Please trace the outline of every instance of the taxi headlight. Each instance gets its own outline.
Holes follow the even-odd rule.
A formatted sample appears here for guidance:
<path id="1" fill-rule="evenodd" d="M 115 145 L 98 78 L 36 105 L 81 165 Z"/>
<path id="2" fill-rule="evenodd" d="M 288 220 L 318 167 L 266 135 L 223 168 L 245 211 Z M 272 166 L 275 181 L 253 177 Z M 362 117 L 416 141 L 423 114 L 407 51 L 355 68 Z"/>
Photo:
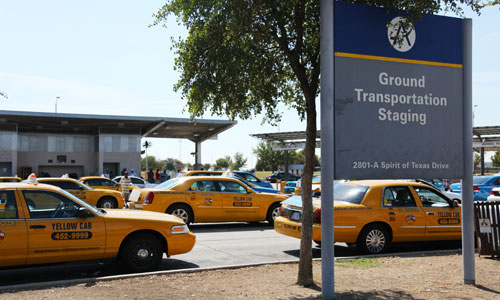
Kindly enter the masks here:
<path id="1" fill-rule="evenodd" d="M 171 234 L 184 234 L 189 233 L 189 229 L 187 225 L 183 224 L 185 225 L 176 225 L 171 227 Z"/>

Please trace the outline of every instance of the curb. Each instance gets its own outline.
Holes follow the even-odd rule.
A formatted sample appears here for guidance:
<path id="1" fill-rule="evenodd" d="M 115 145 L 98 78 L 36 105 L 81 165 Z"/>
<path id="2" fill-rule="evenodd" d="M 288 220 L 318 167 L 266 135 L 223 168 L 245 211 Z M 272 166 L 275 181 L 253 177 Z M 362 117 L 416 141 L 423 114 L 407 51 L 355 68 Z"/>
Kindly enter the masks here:
<path id="1" fill-rule="evenodd" d="M 41 282 L 6 286 L 0 287 L 0 293 L 15 292 L 23 290 L 51 288 L 56 287 L 101 282 L 152 276 L 174 274 L 181 274 L 196 273 L 205 271 L 237 269 L 249 267 L 255 267 L 265 265 L 288 264 L 299 262 L 299 259 L 292 259 L 290 260 L 265 262 L 233 265 L 212 267 L 183 269 L 128 274 L 97 277 L 92 277 L 77 279 L 53 281 Z M 371 258 L 390 257 L 403 257 L 418 256 L 442 254 L 457 254 L 461 253 L 461 249 L 455 250 L 443 250 L 425 251 L 383 254 L 358 256 L 336 257 L 335 260 L 346 259 Z M 313 258 L 313 261 L 321 261 L 321 258 Z"/>

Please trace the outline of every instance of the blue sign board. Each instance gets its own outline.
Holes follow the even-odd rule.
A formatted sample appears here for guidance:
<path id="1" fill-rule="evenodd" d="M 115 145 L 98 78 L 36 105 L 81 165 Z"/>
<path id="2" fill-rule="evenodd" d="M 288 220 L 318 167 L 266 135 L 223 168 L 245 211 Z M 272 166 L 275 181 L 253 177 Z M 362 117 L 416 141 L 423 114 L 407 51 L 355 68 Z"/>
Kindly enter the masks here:
<path id="1" fill-rule="evenodd" d="M 463 178 L 463 127 L 462 20 L 443 16 L 426 15 L 414 24 L 405 21 L 405 15 L 398 12 L 389 13 L 384 9 L 336 1 L 335 13 L 335 179 Z"/>

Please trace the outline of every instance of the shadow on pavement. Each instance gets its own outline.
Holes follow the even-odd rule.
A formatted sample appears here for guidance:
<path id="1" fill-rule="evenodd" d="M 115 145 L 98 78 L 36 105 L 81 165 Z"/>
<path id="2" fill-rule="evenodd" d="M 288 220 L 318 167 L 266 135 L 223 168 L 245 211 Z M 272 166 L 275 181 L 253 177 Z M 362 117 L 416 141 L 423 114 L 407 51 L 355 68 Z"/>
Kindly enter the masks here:
<path id="1" fill-rule="evenodd" d="M 461 241 L 435 241 L 431 242 L 421 242 L 401 243 L 391 244 L 383 254 L 420 252 L 440 250 L 457 250 L 461 248 Z M 364 254 L 355 246 L 348 246 L 342 243 L 336 245 L 335 243 L 334 252 L 335 257 L 359 256 Z M 312 254 L 313 258 L 321 258 L 321 248 L 317 246 L 312 249 Z M 291 250 L 283 251 L 287 254 L 299 258 L 300 254 L 300 249 Z M 437 253 L 432 255 L 438 255 Z"/>
<path id="2" fill-rule="evenodd" d="M 114 262 L 80 262 L 78 263 L 71 263 L 52 265 L 36 266 L 32 267 L 7 269 L 0 270 L 0 286 L 16 285 L 21 284 L 55 281 L 100 277 L 127 274 L 129 273 L 122 271 L 119 265 Z M 199 265 L 176 259 L 164 259 L 156 271 L 163 271 L 184 269 L 199 268 Z"/>
<path id="3" fill-rule="evenodd" d="M 274 227 L 270 225 L 266 222 L 253 222 L 249 223 L 205 223 L 193 224 L 189 225 L 190 230 L 195 233 L 210 232 L 226 232 L 231 231 L 229 232 L 244 231 L 263 231 L 274 230 Z"/>

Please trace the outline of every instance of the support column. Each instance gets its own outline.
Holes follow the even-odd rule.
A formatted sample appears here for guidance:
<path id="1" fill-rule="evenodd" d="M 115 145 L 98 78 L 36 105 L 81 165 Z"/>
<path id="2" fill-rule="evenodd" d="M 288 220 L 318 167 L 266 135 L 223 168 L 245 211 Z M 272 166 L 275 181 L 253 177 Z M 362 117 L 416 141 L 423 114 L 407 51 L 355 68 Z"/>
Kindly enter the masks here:
<path id="1" fill-rule="evenodd" d="M 284 181 L 288 181 L 289 165 L 288 160 L 289 162 L 289 150 L 285 150 L 284 165 L 284 170 L 285 174 Z"/>
<path id="2" fill-rule="evenodd" d="M 475 285 L 475 265 L 474 232 L 474 211 L 473 188 L 473 172 L 472 131 L 473 127 L 472 122 L 472 19 L 463 19 L 463 86 L 464 108 L 463 124 L 464 148 L 464 176 L 462 180 L 462 247 L 463 269 L 463 278 L 464 284 Z"/>
<path id="3" fill-rule="evenodd" d="M 321 112 L 321 156 L 322 160 L 321 173 L 322 180 L 321 185 L 322 194 L 321 197 L 321 237 L 322 245 L 321 249 L 322 269 L 322 299 L 329 300 L 335 298 L 334 265 L 335 256 L 334 253 L 334 238 L 333 183 L 335 166 L 334 143 L 334 50 L 334 0 L 321 0 L 320 7 L 320 26 L 321 35 L 320 39 L 321 75 L 321 88 L 320 92 Z"/>
<path id="4" fill-rule="evenodd" d="M 97 153 L 98 158 L 97 161 L 97 165 L 98 175 L 100 175 L 104 173 L 103 165 L 104 163 L 104 154 L 103 150 L 104 148 L 102 144 L 103 142 L 101 136 L 99 135 L 97 139 L 98 144 L 97 149 L 98 152 Z M 117 170 L 118 172 L 121 170 Z M 120 175 L 118 174 L 117 174 L 115 175 Z"/>
<path id="5" fill-rule="evenodd" d="M 480 163 L 481 171 L 481 175 L 484 175 L 485 173 L 484 156 L 485 153 L 484 148 L 485 147 L 481 147 L 480 150 Z"/>
<path id="6" fill-rule="evenodd" d="M 193 168 L 195 170 L 199 170 L 202 168 L 201 159 L 201 142 L 195 142 L 195 162 Z"/>

